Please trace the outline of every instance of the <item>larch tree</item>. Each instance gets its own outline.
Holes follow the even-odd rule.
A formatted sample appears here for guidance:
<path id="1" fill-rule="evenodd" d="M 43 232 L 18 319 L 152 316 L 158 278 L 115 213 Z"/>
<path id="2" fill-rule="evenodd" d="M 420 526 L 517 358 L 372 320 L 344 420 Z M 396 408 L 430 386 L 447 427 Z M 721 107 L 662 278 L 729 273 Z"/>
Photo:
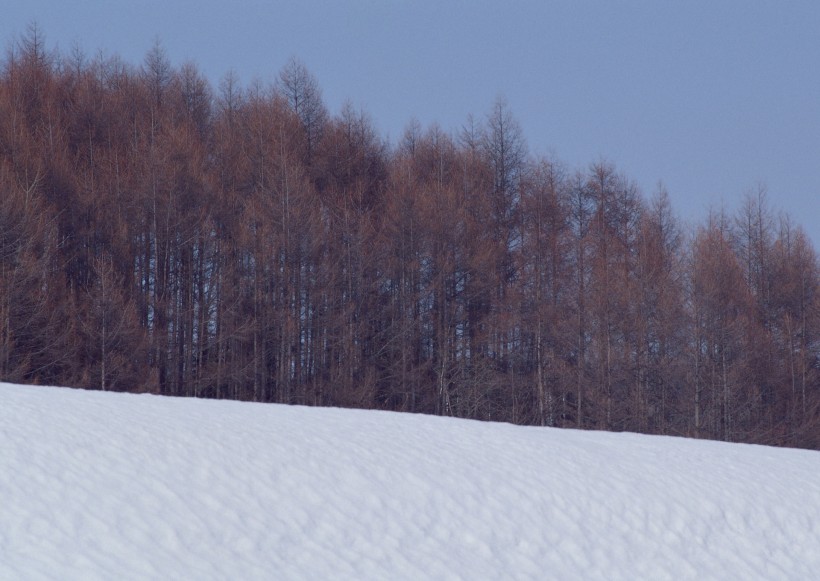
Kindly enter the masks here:
<path id="1" fill-rule="evenodd" d="M 562 168 L 555 162 L 541 159 L 528 173 L 523 183 L 521 204 L 522 220 L 522 238 L 521 251 L 518 255 L 522 301 L 520 305 L 522 330 L 526 331 L 535 372 L 532 405 L 536 424 L 553 426 L 561 424 L 566 415 L 566 387 L 562 380 L 566 373 L 567 325 L 562 313 L 566 308 L 570 290 L 571 278 L 569 255 L 571 250 L 568 184 Z"/>
<path id="2" fill-rule="evenodd" d="M 322 92 L 316 79 L 299 59 L 294 57 L 290 59 L 280 72 L 278 78 L 277 89 L 284 96 L 292 110 L 298 117 L 305 135 L 305 155 L 304 160 L 307 166 L 311 165 L 315 150 L 322 136 L 328 121 L 328 114 L 322 99 Z"/>
<path id="3" fill-rule="evenodd" d="M 0 378 L 17 381 L 283 403 L 369 407 L 543 425 L 629 430 L 789 445 L 820 446 L 820 265 L 808 237 L 786 217 L 777 221 L 760 187 L 731 219 L 718 213 L 684 237 L 663 187 L 649 200 L 609 163 L 599 162 L 582 172 L 567 171 L 555 160 L 530 158 L 521 128 L 501 98 L 479 122 L 470 117 L 458 135 L 413 120 L 395 147 L 381 138 L 367 115 L 347 104 L 334 116 L 326 110 L 317 81 L 296 58 L 285 64 L 274 85 L 243 85 L 229 72 L 215 91 L 193 63 L 175 68 L 158 42 L 138 66 L 75 49 L 67 58 L 49 49 L 36 26 L 8 50 L 0 68 Z"/>

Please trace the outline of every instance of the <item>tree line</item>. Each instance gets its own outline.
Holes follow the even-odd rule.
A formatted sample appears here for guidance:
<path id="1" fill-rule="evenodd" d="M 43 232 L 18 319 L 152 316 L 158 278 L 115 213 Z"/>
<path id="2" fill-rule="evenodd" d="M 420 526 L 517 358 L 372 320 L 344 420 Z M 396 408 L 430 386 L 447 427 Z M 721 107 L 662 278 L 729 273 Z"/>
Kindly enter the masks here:
<path id="1" fill-rule="evenodd" d="M 522 129 L 503 100 L 453 134 L 412 121 L 395 145 L 380 137 L 368 115 L 348 104 L 330 115 L 316 80 L 297 59 L 287 63 L 272 86 L 243 86 L 229 73 L 214 89 L 191 62 L 175 69 L 158 43 L 138 67 L 110 58 L 47 51 L 40 31 L 34 26 L 5 55 L 0 76 L 0 380 L 98 389 L 295 404 L 386 409 L 548 426 L 618 430 L 819 448 L 820 444 L 820 321 L 817 256 L 802 227 L 771 209 L 763 189 L 753 192 L 737 212 L 713 211 L 695 228 L 682 227 L 662 186 L 648 198 L 610 163 L 599 161 L 580 171 L 528 153 Z"/>

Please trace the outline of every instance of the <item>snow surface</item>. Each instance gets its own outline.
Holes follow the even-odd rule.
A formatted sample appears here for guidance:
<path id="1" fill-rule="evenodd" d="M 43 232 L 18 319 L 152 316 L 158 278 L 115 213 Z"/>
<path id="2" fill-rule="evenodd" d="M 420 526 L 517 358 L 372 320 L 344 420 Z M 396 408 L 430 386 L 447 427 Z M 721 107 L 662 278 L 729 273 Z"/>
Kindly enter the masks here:
<path id="1" fill-rule="evenodd" d="M 630 579 L 817 579 L 820 574 L 820 453 L 659 437 L 536 428 L 380 412 L 308 408 L 120 394 L 0 384 L 0 579 Z"/>

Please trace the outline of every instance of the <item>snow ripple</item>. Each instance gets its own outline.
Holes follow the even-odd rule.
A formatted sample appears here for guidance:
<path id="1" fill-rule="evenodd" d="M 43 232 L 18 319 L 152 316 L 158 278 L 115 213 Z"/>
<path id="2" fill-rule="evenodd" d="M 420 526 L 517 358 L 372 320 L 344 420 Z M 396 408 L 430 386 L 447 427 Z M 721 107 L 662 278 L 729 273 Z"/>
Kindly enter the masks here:
<path id="1" fill-rule="evenodd" d="M 820 564 L 820 453 L 669 438 L 520 427 L 401 414 L 152 397 L 0 384 L 0 578 L 5 579 L 567 579 L 816 579 Z"/>

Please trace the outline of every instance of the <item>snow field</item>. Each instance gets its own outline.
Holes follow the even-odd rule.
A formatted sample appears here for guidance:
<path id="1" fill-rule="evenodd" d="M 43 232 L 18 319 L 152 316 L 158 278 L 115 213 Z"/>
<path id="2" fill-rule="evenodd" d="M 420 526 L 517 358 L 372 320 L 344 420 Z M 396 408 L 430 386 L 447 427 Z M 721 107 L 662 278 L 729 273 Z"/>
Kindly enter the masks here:
<path id="1" fill-rule="evenodd" d="M 646 436 L 521 427 L 405 414 L 156 397 L 0 384 L 0 579 L 611 579 L 810 579 L 820 577 L 820 454 L 816 452 Z"/>

